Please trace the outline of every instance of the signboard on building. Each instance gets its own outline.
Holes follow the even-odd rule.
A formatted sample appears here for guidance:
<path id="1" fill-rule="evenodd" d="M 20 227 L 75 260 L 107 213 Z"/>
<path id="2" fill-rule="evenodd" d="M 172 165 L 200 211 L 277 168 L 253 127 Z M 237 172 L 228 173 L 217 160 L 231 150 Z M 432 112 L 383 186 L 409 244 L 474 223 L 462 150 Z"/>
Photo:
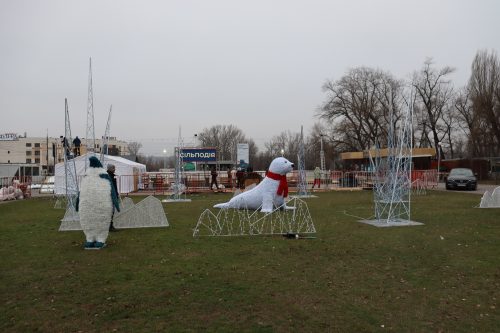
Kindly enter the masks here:
<path id="1" fill-rule="evenodd" d="M 216 162 L 216 148 L 183 148 L 181 151 L 181 156 L 184 162 Z"/>
<path id="2" fill-rule="evenodd" d="M 238 143 L 237 146 L 237 164 L 248 164 L 250 163 L 249 158 L 249 147 L 248 143 Z"/>
<path id="3" fill-rule="evenodd" d="M 3 133 L 5 134 L 0 134 L 0 141 L 17 141 L 18 139 L 18 137 L 16 133 Z"/>

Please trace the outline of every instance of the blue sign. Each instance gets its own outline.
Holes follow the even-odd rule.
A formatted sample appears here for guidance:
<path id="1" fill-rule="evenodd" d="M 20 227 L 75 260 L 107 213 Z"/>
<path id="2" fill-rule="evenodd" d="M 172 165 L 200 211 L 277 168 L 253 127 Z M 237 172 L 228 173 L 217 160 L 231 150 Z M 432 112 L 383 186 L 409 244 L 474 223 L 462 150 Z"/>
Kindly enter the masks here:
<path id="1" fill-rule="evenodd" d="M 216 162 L 216 148 L 185 148 L 181 150 L 181 156 L 184 162 Z"/>

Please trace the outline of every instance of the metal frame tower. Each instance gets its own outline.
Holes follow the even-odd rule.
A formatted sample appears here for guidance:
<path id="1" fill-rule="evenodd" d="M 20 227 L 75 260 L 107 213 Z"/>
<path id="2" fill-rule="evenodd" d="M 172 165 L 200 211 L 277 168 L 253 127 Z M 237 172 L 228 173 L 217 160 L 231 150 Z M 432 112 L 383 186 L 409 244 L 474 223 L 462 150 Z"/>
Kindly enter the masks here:
<path id="1" fill-rule="evenodd" d="M 78 182 L 76 172 L 76 167 L 74 158 L 69 158 L 70 154 L 65 150 L 70 148 L 66 146 L 72 141 L 69 113 L 67 99 L 65 99 L 65 137 L 62 139 L 67 141 L 63 141 L 65 176 L 65 182 L 66 210 L 60 229 L 66 229 L 68 228 L 62 225 L 66 222 L 77 222 L 79 228 L 79 217 L 76 211 L 76 201 L 78 196 L 79 190 Z"/>
<path id="2" fill-rule="evenodd" d="M 86 129 L 86 148 L 88 153 L 95 153 L 95 149 L 96 145 L 95 140 L 94 112 L 94 102 L 93 91 L 92 68 L 92 62 L 90 57 L 89 60 L 89 67 L 88 90 L 87 110 Z M 85 165 L 85 171 L 87 166 L 87 162 Z"/>
<path id="3" fill-rule="evenodd" d="M 298 190 L 297 197 L 308 197 L 309 195 L 307 188 L 307 183 L 305 165 L 305 148 L 303 134 L 303 126 L 301 126 L 301 134 L 299 144 L 299 149 L 297 157 L 298 161 L 298 185 L 297 183 Z"/>
<path id="4" fill-rule="evenodd" d="M 192 199 L 186 199 L 186 193 L 185 195 L 186 185 L 182 183 L 184 171 L 183 170 L 183 159 L 181 154 L 183 147 L 183 140 L 181 134 L 181 128 L 179 127 L 178 143 L 174 150 L 176 161 L 174 175 L 174 183 L 172 187 L 173 192 L 170 199 L 162 200 L 162 202 L 190 202 Z"/>
<path id="5" fill-rule="evenodd" d="M 411 101 L 403 111 L 400 121 L 396 124 L 396 116 L 393 109 L 391 112 L 388 131 L 387 157 L 383 158 L 380 153 L 380 147 L 376 148 L 376 155 L 374 159 L 370 156 L 374 171 L 374 193 L 375 215 L 378 222 L 392 223 L 394 224 L 410 221 L 411 205 L 411 176 L 412 154 L 412 129 L 413 103 Z"/>
<path id="6" fill-rule="evenodd" d="M 101 163 L 103 164 L 104 162 L 104 157 L 105 153 L 107 156 L 108 152 L 108 145 L 110 132 L 110 128 L 112 112 L 112 106 L 111 104 L 109 112 L 105 131 L 104 136 L 102 142 L 100 158 Z"/>

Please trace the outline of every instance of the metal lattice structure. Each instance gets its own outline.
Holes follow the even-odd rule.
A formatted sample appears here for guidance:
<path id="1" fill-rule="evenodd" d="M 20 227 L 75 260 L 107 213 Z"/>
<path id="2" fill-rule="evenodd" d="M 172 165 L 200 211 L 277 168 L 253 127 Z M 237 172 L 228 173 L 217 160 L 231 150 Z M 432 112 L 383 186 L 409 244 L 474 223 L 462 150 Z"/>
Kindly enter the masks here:
<path id="1" fill-rule="evenodd" d="M 64 160 L 65 172 L 65 187 L 66 207 L 66 211 L 61 224 L 61 228 L 64 228 L 63 224 L 67 224 L 71 225 L 77 223 L 79 224 L 79 217 L 76 211 L 76 202 L 79 191 L 76 171 L 76 167 L 74 159 L 70 152 L 70 148 L 69 143 L 72 142 L 71 130 L 68 106 L 67 99 L 65 99 L 65 135 L 63 139 Z"/>
<path id="2" fill-rule="evenodd" d="M 256 210 L 226 208 L 220 209 L 215 215 L 211 210 L 207 209 L 201 214 L 195 227 L 193 233 L 193 237 L 208 236 L 248 236 L 263 235 L 306 234 L 317 233 L 306 202 L 298 198 L 293 198 L 286 205 L 293 209 L 286 209 L 276 208 L 272 213 L 261 213 L 260 208 Z"/>
<path id="3" fill-rule="evenodd" d="M 88 90 L 87 110 L 86 127 L 86 135 L 85 139 L 86 145 L 86 149 L 88 153 L 95 153 L 95 149 L 96 145 L 95 138 L 94 113 L 94 101 L 93 90 L 92 67 L 92 62 L 90 57 L 89 62 L 89 67 Z M 85 165 L 85 170 L 87 169 L 88 161 Z"/>
<path id="4" fill-rule="evenodd" d="M 307 185 L 305 166 L 305 151 L 303 135 L 303 128 L 301 125 L 301 134 L 300 138 L 298 156 L 297 155 L 298 163 L 298 193 L 296 193 L 300 196 L 308 196 Z"/>
<path id="5" fill-rule="evenodd" d="M 379 146 L 376 150 L 375 158 L 371 158 L 372 165 L 374 170 L 374 185 L 373 189 L 374 193 L 375 217 L 378 222 L 393 223 L 410 221 L 411 203 L 411 186 L 412 142 L 412 127 L 413 107 L 411 102 L 400 115 L 400 120 L 396 122 L 396 115 L 394 110 L 390 113 L 388 129 L 387 156 L 382 158 Z"/>
<path id="6" fill-rule="evenodd" d="M 135 205 L 131 198 L 127 197 L 120 201 L 120 212 L 115 211 L 113 219 L 113 224 L 116 229 L 138 228 L 161 227 L 168 227 L 169 225 L 166 215 L 160 200 L 152 196 L 150 195 Z M 79 216 L 77 212 L 78 219 L 69 223 L 62 223 L 59 231 L 71 231 L 82 230 L 79 220 Z"/>
<path id="7" fill-rule="evenodd" d="M 304 198 L 317 197 L 310 194 L 307 189 L 307 182 L 305 166 L 305 147 L 303 135 L 303 128 L 301 125 L 301 133 L 299 145 L 299 149 L 297 157 L 298 165 L 298 170 L 297 193 L 294 197 Z"/>
<path id="8" fill-rule="evenodd" d="M 480 206 L 478 207 L 483 208 L 500 208 L 500 186 L 496 187 L 490 194 L 488 190 L 484 193 L 481 199 Z"/>
<path id="9" fill-rule="evenodd" d="M 172 186 L 172 194 L 169 199 L 162 200 L 162 202 L 190 202 L 192 199 L 187 199 L 185 194 L 186 186 L 183 182 L 184 177 L 183 160 L 182 153 L 183 145 L 183 141 L 181 133 L 181 128 L 179 128 L 178 144 L 174 151 L 175 155 L 175 161 L 174 182 Z"/>
<path id="10" fill-rule="evenodd" d="M 111 104 L 109 112 L 105 131 L 101 147 L 101 149 L 100 160 L 102 164 L 104 161 L 104 155 L 108 155 L 108 145 L 110 132 L 110 128 L 112 112 L 112 106 Z"/>
<path id="11" fill-rule="evenodd" d="M 126 198 L 123 200 L 123 204 L 120 212 L 114 215 L 113 222 L 114 227 L 118 229 L 131 228 L 165 227 L 168 227 L 169 225 L 166 215 L 160 200 L 152 196 L 149 196 L 138 203 L 134 205 L 130 198 Z"/>

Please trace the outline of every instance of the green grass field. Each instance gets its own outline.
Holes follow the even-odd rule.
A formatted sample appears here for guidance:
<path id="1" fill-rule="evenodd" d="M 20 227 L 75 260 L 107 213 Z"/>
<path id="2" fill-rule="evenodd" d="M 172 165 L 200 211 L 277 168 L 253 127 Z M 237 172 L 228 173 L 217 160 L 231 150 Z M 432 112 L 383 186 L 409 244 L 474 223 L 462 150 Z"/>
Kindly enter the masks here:
<path id="1" fill-rule="evenodd" d="M 378 228 L 356 222 L 355 216 L 367 218 L 373 215 L 372 193 L 365 192 L 319 193 L 319 198 L 307 200 L 317 231 L 317 239 L 291 240 L 276 236 L 208 238 L 192 238 L 192 230 L 201 212 L 214 204 L 228 199 L 230 195 L 218 194 L 193 195 L 191 203 L 164 203 L 170 228 L 129 229 L 110 234 L 107 248 L 101 251 L 83 251 L 83 232 L 57 232 L 64 211 L 53 209 L 54 201 L 47 199 L 35 199 L 0 204 L 0 292 L 2 299 L 0 309 L 0 332 L 151 332 L 155 331 L 280 332 L 357 332 L 368 331 L 427 332 L 491 332 L 500 330 L 500 209 L 475 209 L 481 196 L 464 193 L 429 192 L 426 196 L 413 196 L 412 219 L 426 224 L 418 227 Z"/>

